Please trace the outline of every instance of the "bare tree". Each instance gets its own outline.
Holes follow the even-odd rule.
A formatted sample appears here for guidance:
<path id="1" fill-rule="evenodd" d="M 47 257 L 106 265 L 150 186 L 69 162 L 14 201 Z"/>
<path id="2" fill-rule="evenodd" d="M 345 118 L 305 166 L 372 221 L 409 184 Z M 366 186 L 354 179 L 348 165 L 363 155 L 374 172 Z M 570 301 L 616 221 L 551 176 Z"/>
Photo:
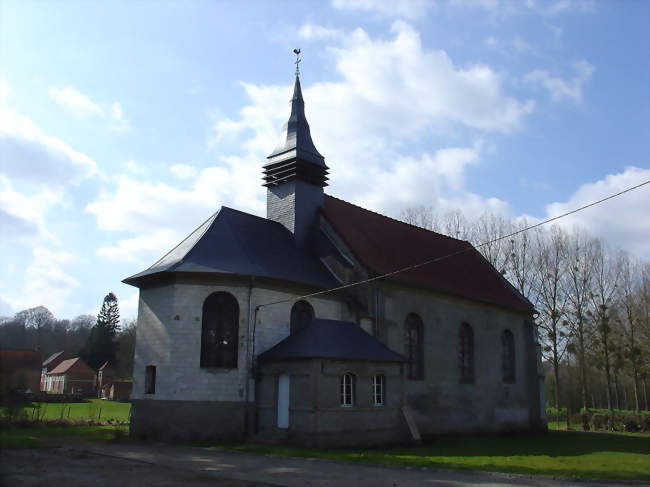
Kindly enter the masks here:
<path id="1" fill-rule="evenodd" d="M 613 407 L 612 396 L 612 376 L 616 348 L 612 334 L 612 317 L 613 309 L 617 295 L 617 289 L 621 275 L 621 266 L 610 250 L 606 246 L 603 240 L 595 240 L 594 255 L 592 259 L 593 273 L 593 290 L 591 294 L 594 321 L 595 325 L 600 364 L 605 372 L 607 400 L 607 406 L 610 411 Z"/>
<path id="2" fill-rule="evenodd" d="M 555 382 L 554 387 L 554 406 L 559 409 L 560 385 L 560 379 L 559 375 L 560 363 L 566 350 L 567 340 L 567 334 L 563 324 L 567 309 L 567 298 L 563 286 L 567 258 L 566 251 L 566 233 L 559 227 L 553 226 L 548 234 L 539 233 L 537 243 L 538 253 L 535 264 L 537 306 L 539 313 L 539 327 L 541 338 L 544 343 L 543 354 L 552 364 Z"/>
<path id="3" fill-rule="evenodd" d="M 593 271 L 592 262 L 594 250 L 594 241 L 579 230 L 575 230 L 568 238 L 568 252 L 567 271 L 565 276 L 568 307 L 568 324 L 572 341 L 572 350 L 578 359 L 580 391 L 582 408 L 588 409 L 587 362 L 587 345 L 593 333 L 591 322 L 586 318 L 592 302 L 590 298 L 593 284 Z"/>

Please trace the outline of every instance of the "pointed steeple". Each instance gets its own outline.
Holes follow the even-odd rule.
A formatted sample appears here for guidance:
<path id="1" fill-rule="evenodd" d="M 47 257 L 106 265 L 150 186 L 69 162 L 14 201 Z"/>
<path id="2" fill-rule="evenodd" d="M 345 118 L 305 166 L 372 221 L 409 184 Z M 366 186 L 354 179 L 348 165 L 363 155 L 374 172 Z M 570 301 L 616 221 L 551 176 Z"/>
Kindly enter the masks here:
<path id="1" fill-rule="evenodd" d="M 267 158 L 269 162 L 264 167 L 264 186 L 271 186 L 298 179 L 311 184 L 322 187 L 326 186 L 328 168 L 325 163 L 324 158 L 317 150 L 311 138 L 310 128 L 305 115 L 303 98 L 298 70 L 295 79 L 293 95 L 291 101 L 291 114 L 283 129 L 281 141 L 278 146 Z"/>

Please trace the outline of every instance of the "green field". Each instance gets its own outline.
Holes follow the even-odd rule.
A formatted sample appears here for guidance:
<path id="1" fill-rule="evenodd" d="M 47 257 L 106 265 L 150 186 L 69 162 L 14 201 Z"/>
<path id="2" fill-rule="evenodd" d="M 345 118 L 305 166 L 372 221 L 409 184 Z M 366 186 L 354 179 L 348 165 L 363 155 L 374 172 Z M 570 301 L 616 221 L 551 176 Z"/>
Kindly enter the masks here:
<path id="1" fill-rule="evenodd" d="M 650 480 L 650 437 L 642 435 L 621 435 L 602 433 L 565 432 L 551 432 L 544 434 L 495 437 L 441 437 L 422 447 L 406 448 L 357 450 L 332 450 L 293 448 L 289 447 L 245 444 L 220 446 L 232 450 L 293 456 L 368 463 L 395 466 L 444 468 L 491 471 L 522 474 L 626 480 Z"/>
<path id="2" fill-rule="evenodd" d="M 129 418 L 131 404 L 127 402 L 120 402 L 97 399 L 92 399 L 85 402 L 77 403 L 27 403 L 19 407 L 28 419 L 51 420 L 57 420 L 61 419 L 74 421 L 78 420 L 111 421 L 127 422 Z M 0 408 L 2 415 L 7 414 L 7 408 Z"/>

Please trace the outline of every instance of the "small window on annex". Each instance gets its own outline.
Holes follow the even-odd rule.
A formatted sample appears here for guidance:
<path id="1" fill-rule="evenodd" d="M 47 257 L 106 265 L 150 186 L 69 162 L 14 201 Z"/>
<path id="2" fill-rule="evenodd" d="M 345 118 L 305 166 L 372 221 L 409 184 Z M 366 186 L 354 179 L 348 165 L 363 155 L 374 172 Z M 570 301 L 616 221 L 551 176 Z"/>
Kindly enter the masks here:
<path id="1" fill-rule="evenodd" d="M 151 366 L 146 366 L 145 371 L 145 385 L 144 394 L 155 394 L 156 378 L 156 366 L 149 365 Z"/>
<path id="2" fill-rule="evenodd" d="M 409 360 L 408 367 L 408 378 L 412 380 L 422 380 L 424 377 L 423 340 L 423 323 L 419 315 L 412 313 L 406 317 L 407 351 Z"/>
<path id="3" fill-rule="evenodd" d="M 239 307 L 236 298 L 227 292 L 216 292 L 207 297 L 203 306 L 200 366 L 206 368 L 238 368 L 238 362 Z"/>
<path id="4" fill-rule="evenodd" d="M 350 407 L 354 406 L 355 397 L 355 377 L 352 373 L 347 373 L 342 375 L 340 381 L 340 405 L 343 407 Z"/>
<path id="5" fill-rule="evenodd" d="M 460 378 L 460 383 L 473 383 L 475 379 L 474 354 L 474 344 L 472 327 L 468 323 L 463 323 L 460 328 L 459 333 L 459 356 Z"/>
<path id="6" fill-rule="evenodd" d="M 373 404 L 376 406 L 383 406 L 385 398 L 384 399 L 385 391 L 385 376 L 382 374 L 373 376 Z"/>
<path id="7" fill-rule="evenodd" d="M 301 329 L 307 326 L 314 317 L 315 316 L 313 308 L 307 301 L 299 300 L 292 306 L 290 317 L 290 334 L 294 334 Z"/>
<path id="8" fill-rule="evenodd" d="M 505 330 L 501 335 L 502 349 L 502 364 L 503 382 L 512 383 L 516 382 L 515 367 L 515 345 L 513 333 L 509 330 Z"/>

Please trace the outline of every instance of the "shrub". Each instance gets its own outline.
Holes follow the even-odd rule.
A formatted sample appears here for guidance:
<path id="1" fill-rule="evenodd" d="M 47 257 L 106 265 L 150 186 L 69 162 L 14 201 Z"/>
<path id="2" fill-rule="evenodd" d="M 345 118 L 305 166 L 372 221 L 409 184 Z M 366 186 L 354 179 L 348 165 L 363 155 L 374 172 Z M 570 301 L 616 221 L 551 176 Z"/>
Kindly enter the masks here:
<path id="1" fill-rule="evenodd" d="M 592 422 L 594 429 L 599 430 L 605 430 L 609 429 L 609 424 L 610 422 L 608 414 L 598 413 L 592 416 Z"/>
<path id="2" fill-rule="evenodd" d="M 625 415 L 622 419 L 623 427 L 624 431 L 629 432 L 637 432 L 642 429 L 641 424 L 641 417 L 638 415 Z"/>

